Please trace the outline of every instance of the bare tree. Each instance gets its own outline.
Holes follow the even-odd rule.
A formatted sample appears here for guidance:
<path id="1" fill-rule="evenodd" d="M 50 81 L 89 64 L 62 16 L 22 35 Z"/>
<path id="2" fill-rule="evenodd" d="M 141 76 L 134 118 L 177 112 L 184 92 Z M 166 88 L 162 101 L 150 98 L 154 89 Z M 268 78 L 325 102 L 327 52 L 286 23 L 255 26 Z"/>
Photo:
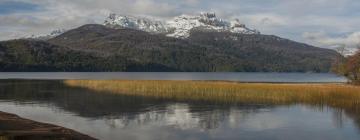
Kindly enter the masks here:
<path id="1" fill-rule="evenodd" d="M 360 50 L 358 50 L 357 53 L 347 58 L 346 69 L 347 77 L 355 83 L 358 84 L 360 84 Z"/>
<path id="2" fill-rule="evenodd" d="M 346 46 L 343 44 L 336 48 L 336 51 L 341 54 L 335 57 L 337 58 L 334 59 L 334 63 L 333 63 L 331 71 L 336 73 L 340 75 L 346 75 L 347 73 L 345 67 L 346 69 L 346 60 L 345 56 Z"/>

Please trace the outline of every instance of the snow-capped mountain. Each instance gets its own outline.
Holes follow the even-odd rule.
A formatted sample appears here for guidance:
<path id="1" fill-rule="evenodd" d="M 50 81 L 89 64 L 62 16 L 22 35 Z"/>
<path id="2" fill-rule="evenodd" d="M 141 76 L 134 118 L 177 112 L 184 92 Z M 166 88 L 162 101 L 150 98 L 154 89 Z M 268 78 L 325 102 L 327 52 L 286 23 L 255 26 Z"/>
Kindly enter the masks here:
<path id="1" fill-rule="evenodd" d="M 174 31 L 166 35 L 173 37 L 181 38 L 185 38 L 189 36 L 192 29 L 202 29 L 220 32 L 229 32 L 245 34 L 259 34 L 260 32 L 248 28 L 243 24 L 240 23 L 238 19 L 236 19 L 233 21 L 228 21 L 218 18 L 217 18 L 215 13 L 202 13 L 198 16 L 194 16 L 184 15 L 176 17 L 173 20 L 167 21 L 167 25 L 170 31 Z"/>
<path id="2" fill-rule="evenodd" d="M 55 37 L 61 35 L 61 34 L 66 32 L 68 30 L 62 29 L 59 29 L 51 31 L 49 34 L 36 35 L 32 35 L 28 37 L 23 37 L 25 38 L 39 40 L 47 40 Z"/>
<path id="3" fill-rule="evenodd" d="M 115 28 L 128 28 L 140 30 L 148 32 L 158 33 L 162 33 L 167 32 L 167 28 L 162 21 L 159 21 L 154 19 L 144 18 L 129 16 L 118 15 L 114 14 L 110 14 L 108 18 L 105 20 L 104 25 Z"/>
<path id="4" fill-rule="evenodd" d="M 231 21 L 227 21 L 216 17 L 216 13 L 202 13 L 196 16 L 188 15 L 182 15 L 174 18 L 170 20 L 165 21 L 154 19 L 145 18 L 141 17 L 127 16 L 112 14 L 105 20 L 104 25 L 114 28 L 128 28 L 140 30 L 153 33 L 163 33 L 170 37 L 185 38 L 189 37 L 190 33 L 193 29 L 208 30 L 218 32 L 228 32 L 246 34 L 260 34 L 259 31 L 248 28 L 237 19 Z"/>

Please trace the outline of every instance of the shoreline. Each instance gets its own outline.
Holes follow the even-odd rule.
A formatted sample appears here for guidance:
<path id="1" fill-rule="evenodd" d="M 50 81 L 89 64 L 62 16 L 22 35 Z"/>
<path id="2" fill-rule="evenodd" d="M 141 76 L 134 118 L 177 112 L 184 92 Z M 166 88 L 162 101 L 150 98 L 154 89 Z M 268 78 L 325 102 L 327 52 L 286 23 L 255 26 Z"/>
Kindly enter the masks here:
<path id="1" fill-rule="evenodd" d="M 348 81 L 345 77 L 337 75 L 333 73 L 262 73 L 252 72 L 254 73 L 240 72 L 236 73 L 232 72 L 189 72 L 83 72 L 62 72 L 54 73 L 32 72 L 34 73 L 29 72 L 17 73 L 19 72 L 8 73 L 4 73 L 0 72 L 0 80 L 65 80 L 146 80 L 157 80 L 180 81 L 226 81 L 248 83 L 347 83 Z"/>
<path id="2" fill-rule="evenodd" d="M 309 85 L 314 84 L 316 85 L 321 84 L 331 84 L 348 85 L 352 85 L 348 82 L 261 82 L 253 81 L 255 82 L 249 81 L 250 82 L 245 81 L 241 81 L 225 80 L 135 80 L 117 79 L 27 79 L 15 78 L 12 78 L 8 79 L 0 79 L 0 81 L 61 81 L 67 81 L 71 80 L 76 81 L 144 81 L 142 82 L 150 81 L 160 81 L 179 82 L 225 82 L 230 83 L 249 84 L 292 84 L 296 85 L 309 84 Z"/>
<path id="3" fill-rule="evenodd" d="M 42 139 L 51 140 L 65 139 L 78 140 L 96 140 L 96 139 L 84 134 L 82 134 L 73 130 L 59 126 L 58 126 L 51 124 L 43 123 L 23 118 L 17 115 L 4 112 L 0 111 L 0 139 L 3 140 L 15 140 L 19 139 L 36 140 L 44 140 Z"/>

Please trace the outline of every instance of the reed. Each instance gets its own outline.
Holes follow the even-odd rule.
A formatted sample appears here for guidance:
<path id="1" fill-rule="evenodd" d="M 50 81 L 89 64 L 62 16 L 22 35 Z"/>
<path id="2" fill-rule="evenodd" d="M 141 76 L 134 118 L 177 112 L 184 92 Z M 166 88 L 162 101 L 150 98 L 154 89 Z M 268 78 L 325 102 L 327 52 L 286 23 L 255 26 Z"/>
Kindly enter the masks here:
<path id="1" fill-rule="evenodd" d="M 207 81 L 134 81 L 112 80 L 67 80 L 63 82 L 68 86 L 85 88 L 98 91 L 104 91 L 116 94 L 151 97 L 155 98 L 176 100 L 181 101 L 208 101 L 230 103 L 243 103 L 266 104 L 295 104 L 302 103 L 320 105 L 327 105 L 335 107 L 350 108 L 360 110 L 360 87 L 342 84 L 278 84 L 256 83 L 246 83 Z"/>

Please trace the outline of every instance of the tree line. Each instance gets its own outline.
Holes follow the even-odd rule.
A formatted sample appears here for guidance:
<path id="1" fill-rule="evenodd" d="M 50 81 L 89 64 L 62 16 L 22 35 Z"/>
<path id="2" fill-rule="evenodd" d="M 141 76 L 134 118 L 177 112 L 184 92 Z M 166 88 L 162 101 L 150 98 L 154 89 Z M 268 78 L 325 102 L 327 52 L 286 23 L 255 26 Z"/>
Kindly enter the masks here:
<path id="1" fill-rule="evenodd" d="M 342 75 L 346 77 L 354 84 L 360 85 L 360 50 L 358 50 L 355 54 L 345 57 L 339 57 L 334 63 L 334 67 L 333 65 L 332 71 L 338 74 Z"/>

